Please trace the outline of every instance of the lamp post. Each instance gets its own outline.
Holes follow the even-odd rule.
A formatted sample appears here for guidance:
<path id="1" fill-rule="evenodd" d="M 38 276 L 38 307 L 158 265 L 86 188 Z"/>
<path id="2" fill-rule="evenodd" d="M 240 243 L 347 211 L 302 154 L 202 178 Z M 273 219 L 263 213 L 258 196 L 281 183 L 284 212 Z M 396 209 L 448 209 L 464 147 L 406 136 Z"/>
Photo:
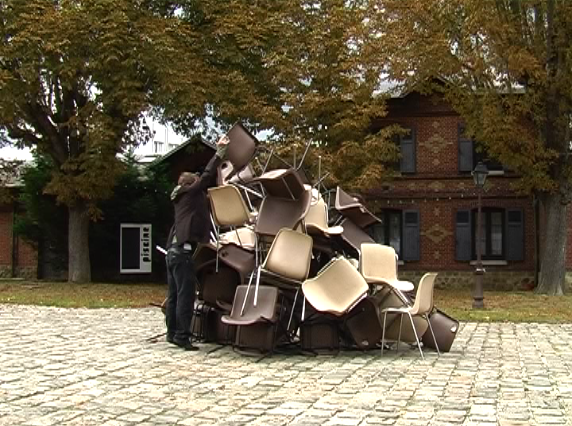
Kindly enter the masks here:
<path id="1" fill-rule="evenodd" d="M 475 286 L 473 294 L 473 302 L 472 307 L 476 309 L 480 309 L 484 308 L 483 279 L 484 270 L 483 268 L 481 256 L 482 229 L 481 212 L 481 195 L 487 176 L 489 173 L 486 165 L 481 162 L 479 162 L 473 171 L 472 174 L 477 189 L 478 195 L 477 229 L 476 242 L 476 256 L 477 254 L 475 273 Z"/>

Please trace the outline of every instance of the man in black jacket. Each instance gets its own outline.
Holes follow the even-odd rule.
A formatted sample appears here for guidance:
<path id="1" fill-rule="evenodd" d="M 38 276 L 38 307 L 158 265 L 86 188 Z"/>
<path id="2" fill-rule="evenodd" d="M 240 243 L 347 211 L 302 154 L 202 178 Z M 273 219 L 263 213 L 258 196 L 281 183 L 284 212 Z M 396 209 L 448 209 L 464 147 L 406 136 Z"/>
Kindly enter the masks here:
<path id="1" fill-rule="evenodd" d="M 199 350 L 190 342 L 190 327 L 194 310 L 196 281 L 196 276 L 192 256 L 197 243 L 205 243 L 209 241 L 211 228 L 207 197 L 207 190 L 212 184 L 216 175 L 218 166 L 224 157 L 229 140 L 225 135 L 217 143 L 217 151 L 208 164 L 204 172 L 200 176 L 189 172 L 184 172 L 179 176 L 178 184 L 171 193 L 171 199 L 174 205 L 175 217 L 167 242 L 168 251 L 166 256 L 167 266 L 168 292 L 166 307 L 167 341 L 187 350 Z"/>

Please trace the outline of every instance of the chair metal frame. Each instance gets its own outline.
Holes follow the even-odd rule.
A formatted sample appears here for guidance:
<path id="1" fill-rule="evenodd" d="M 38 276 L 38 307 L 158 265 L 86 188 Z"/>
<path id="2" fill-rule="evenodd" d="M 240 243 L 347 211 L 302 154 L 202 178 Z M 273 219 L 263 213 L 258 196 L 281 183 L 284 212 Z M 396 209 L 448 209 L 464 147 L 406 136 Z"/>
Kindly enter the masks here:
<path id="1" fill-rule="evenodd" d="M 383 355 L 385 343 L 385 333 L 387 314 L 390 313 L 400 315 L 400 325 L 396 351 L 398 351 L 401 337 L 403 315 L 407 314 L 409 318 L 419 351 L 423 360 L 424 356 L 420 341 L 413 319 L 414 316 L 420 316 L 426 319 L 428 323 L 430 331 L 434 340 L 438 356 L 440 353 L 436 338 L 429 318 L 429 314 L 433 309 L 433 295 L 434 283 L 438 273 L 426 273 L 421 279 L 419 283 L 414 304 L 413 306 L 406 306 L 399 308 L 385 308 L 379 313 L 384 315 L 382 327 L 382 336 L 381 355 Z M 430 290 L 428 293 L 429 301 L 424 300 L 425 286 L 429 286 Z M 425 304 L 429 307 L 424 307 Z"/>
<path id="2" fill-rule="evenodd" d="M 256 306 L 258 298 L 258 287 L 259 287 L 262 273 L 271 277 L 293 288 L 299 288 L 307 277 L 309 273 L 312 251 L 313 241 L 311 237 L 305 234 L 286 228 L 282 228 L 276 236 L 267 254 L 263 264 L 259 265 L 256 270 L 256 278 L 254 300 L 254 306 Z M 293 246 L 290 249 L 299 253 L 306 263 L 303 267 L 306 270 L 296 276 L 288 275 L 282 271 L 276 271 L 268 268 L 269 264 L 272 264 L 277 256 L 283 256 L 288 253 L 278 253 L 278 249 L 282 252 L 290 251 L 283 248 L 284 244 Z M 246 301 L 252 282 L 254 276 L 254 272 L 250 277 L 247 290 L 247 295 L 243 304 L 241 312 L 244 312 Z"/>
<path id="3" fill-rule="evenodd" d="M 216 245 L 217 254 L 216 263 L 216 270 L 218 273 L 219 258 L 218 254 L 220 247 L 220 226 L 227 226 L 236 232 L 237 238 L 241 247 L 243 246 L 236 226 L 245 225 L 251 221 L 251 214 L 239 190 L 236 186 L 230 184 L 214 187 L 208 189 L 209 199 L 211 210 L 211 221 L 215 229 Z M 235 198 L 233 201 L 233 207 L 230 208 L 227 206 L 221 210 L 231 209 L 234 212 L 238 211 L 237 219 L 230 221 L 221 220 L 219 208 L 217 208 L 220 195 L 230 191 Z M 255 234 L 255 250 L 257 253 L 257 239 Z M 228 203 L 228 199 L 224 201 Z"/>

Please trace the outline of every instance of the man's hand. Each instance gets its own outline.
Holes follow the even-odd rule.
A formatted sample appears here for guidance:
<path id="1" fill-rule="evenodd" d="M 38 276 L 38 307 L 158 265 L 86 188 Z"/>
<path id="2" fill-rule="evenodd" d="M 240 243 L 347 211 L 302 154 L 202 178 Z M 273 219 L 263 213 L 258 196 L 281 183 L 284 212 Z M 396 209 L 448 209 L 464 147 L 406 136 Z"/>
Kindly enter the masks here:
<path id="1" fill-rule="evenodd" d="M 221 146 L 225 146 L 229 144 L 230 142 L 230 138 L 229 140 L 228 136 L 224 135 L 216 142 L 217 147 Z"/>
<path id="2" fill-rule="evenodd" d="M 221 160 L 225 158 L 227 149 L 230 141 L 230 139 L 225 135 L 218 140 L 216 144 L 216 154 Z"/>

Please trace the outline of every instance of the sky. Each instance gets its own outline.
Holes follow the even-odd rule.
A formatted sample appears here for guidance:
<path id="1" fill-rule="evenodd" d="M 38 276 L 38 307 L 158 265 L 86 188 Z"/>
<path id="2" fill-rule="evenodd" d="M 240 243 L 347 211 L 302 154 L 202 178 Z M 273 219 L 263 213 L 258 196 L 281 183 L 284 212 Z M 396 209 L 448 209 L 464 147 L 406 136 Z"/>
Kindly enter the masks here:
<path id="1" fill-rule="evenodd" d="M 172 128 L 163 126 L 163 125 L 157 123 L 153 123 L 152 128 L 156 133 L 155 141 L 165 142 L 166 141 L 171 144 L 180 144 L 184 139 L 182 136 L 174 132 Z M 32 158 L 31 152 L 27 149 L 21 150 L 9 146 L 0 148 L 0 158 L 8 160 L 31 160 Z M 153 154 L 153 147 L 151 142 L 136 148 L 135 154 L 143 156 Z"/>

